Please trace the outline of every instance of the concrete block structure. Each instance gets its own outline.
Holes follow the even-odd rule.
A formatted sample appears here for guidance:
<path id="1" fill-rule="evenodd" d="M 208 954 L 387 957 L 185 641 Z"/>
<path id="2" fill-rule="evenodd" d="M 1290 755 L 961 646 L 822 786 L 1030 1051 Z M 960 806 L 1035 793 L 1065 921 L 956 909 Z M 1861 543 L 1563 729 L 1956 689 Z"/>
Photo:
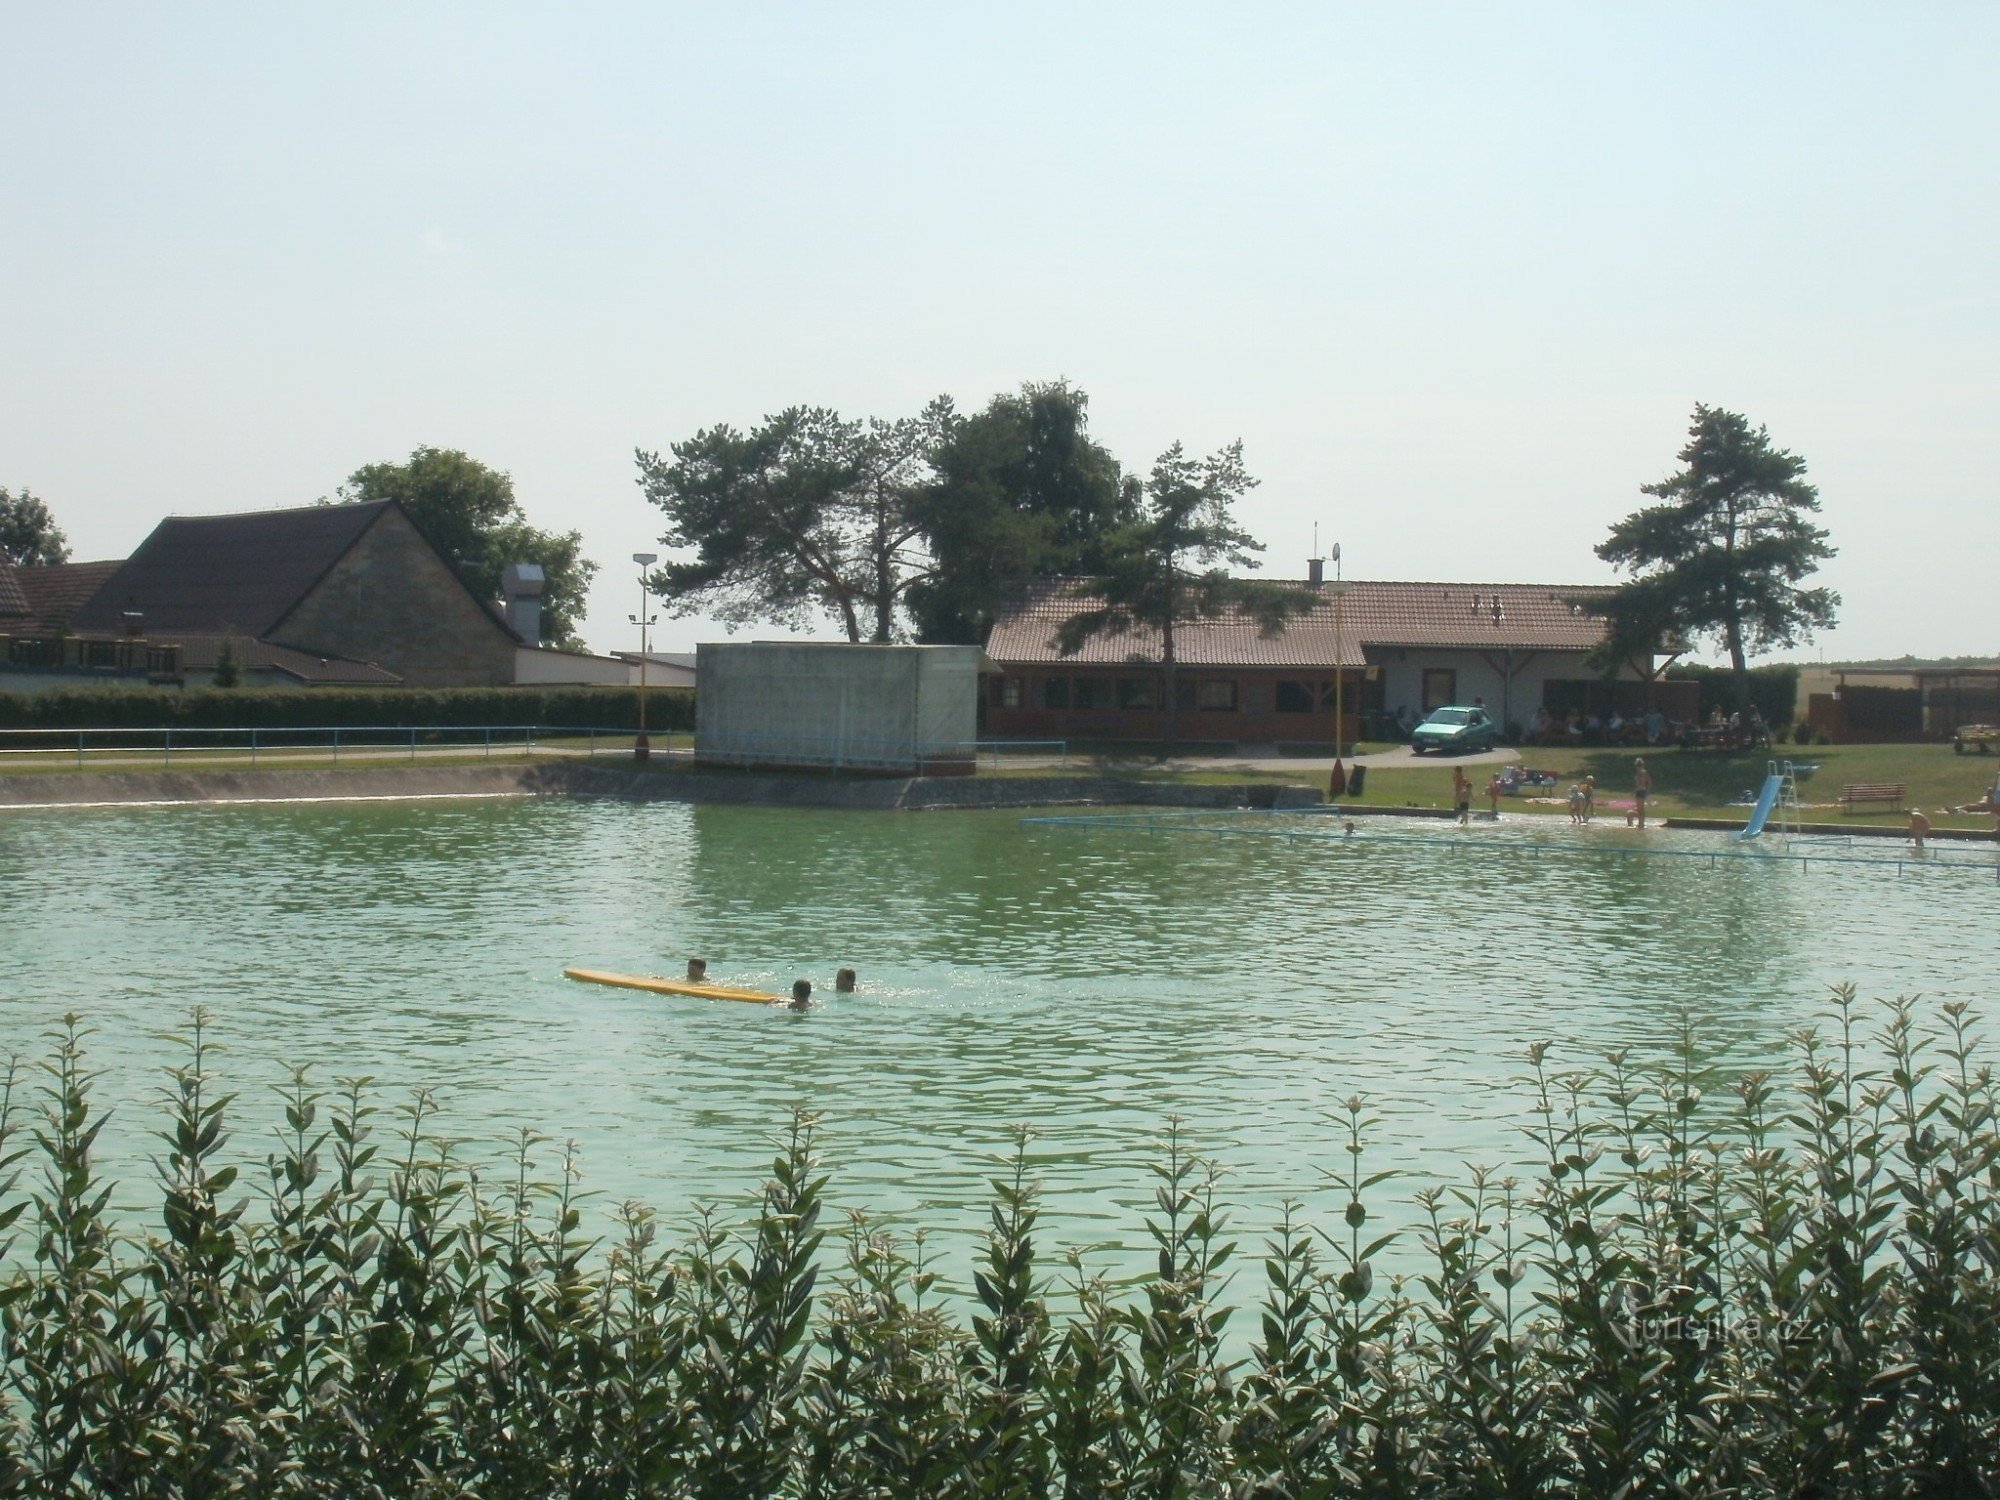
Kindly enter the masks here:
<path id="1" fill-rule="evenodd" d="M 974 765 L 981 651 L 971 646 L 857 645 L 809 642 L 698 644 L 696 760 L 741 766 L 774 766 L 903 775 L 970 774 Z"/>

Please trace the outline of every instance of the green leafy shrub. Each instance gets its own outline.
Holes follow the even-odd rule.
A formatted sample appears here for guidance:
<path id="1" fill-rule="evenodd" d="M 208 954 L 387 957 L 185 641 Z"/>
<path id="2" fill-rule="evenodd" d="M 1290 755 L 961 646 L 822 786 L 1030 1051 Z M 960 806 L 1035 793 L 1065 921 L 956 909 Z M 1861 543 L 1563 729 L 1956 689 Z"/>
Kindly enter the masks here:
<path id="1" fill-rule="evenodd" d="M 686 1243 L 664 1245 L 654 1213 L 626 1204 L 604 1245 L 585 1236 L 573 1162 L 539 1181 L 540 1139 L 525 1133 L 504 1172 L 472 1171 L 436 1132 L 427 1096 L 385 1120 L 362 1079 L 326 1089 L 299 1073 L 284 1092 L 276 1146 L 252 1184 L 237 1181 L 206 1020 L 198 1012 L 169 1081 L 157 1173 L 163 1230 L 141 1236 L 113 1224 L 90 1160 L 102 1120 L 74 1018 L 39 1067 L 0 1073 L 0 1493 L 160 1495 L 1238 1496 L 1991 1495 L 2000 1483 L 2000 1103 L 1962 1005 L 1921 1026 L 1904 1001 L 1884 1007 L 1877 1033 L 1845 989 L 1820 1030 L 1802 1034 L 1790 1078 L 1752 1072 L 1725 1083 L 1703 1068 L 1693 1026 L 1653 1065 L 1617 1053 L 1589 1071 L 1556 1070 L 1545 1044 L 1529 1049 L 1528 1112 L 1538 1167 L 1522 1181 L 1490 1172 L 1423 1193 L 1401 1280 L 1382 1272 L 1392 1236 L 1372 1228 L 1385 1172 L 1368 1165 L 1366 1102 L 1349 1100 L 1331 1127 L 1330 1214 L 1288 1203 L 1264 1238 L 1254 1325 L 1232 1340 L 1231 1237 L 1214 1170 L 1172 1126 L 1156 1157 L 1151 1273 L 1121 1290 L 1044 1253 L 1028 1132 L 996 1164 L 986 1242 L 963 1310 L 938 1294 L 921 1233 L 905 1244 L 858 1216 L 831 1231 L 809 1114 L 781 1137 L 760 1211 L 746 1224 L 702 1214 Z"/>

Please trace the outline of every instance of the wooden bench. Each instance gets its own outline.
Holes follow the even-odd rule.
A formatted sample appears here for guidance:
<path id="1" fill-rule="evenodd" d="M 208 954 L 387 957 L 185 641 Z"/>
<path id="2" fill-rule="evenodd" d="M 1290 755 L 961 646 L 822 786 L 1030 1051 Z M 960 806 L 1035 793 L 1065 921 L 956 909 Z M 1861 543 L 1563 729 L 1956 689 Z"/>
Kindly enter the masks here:
<path id="1" fill-rule="evenodd" d="M 1842 792 L 1840 800 L 1843 812 L 1850 814 L 1856 810 L 1857 804 L 1888 804 L 1891 811 L 1899 811 L 1907 793 L 1907 785 L 1883 783 L 1877 784 L 1848 784 Z"/>

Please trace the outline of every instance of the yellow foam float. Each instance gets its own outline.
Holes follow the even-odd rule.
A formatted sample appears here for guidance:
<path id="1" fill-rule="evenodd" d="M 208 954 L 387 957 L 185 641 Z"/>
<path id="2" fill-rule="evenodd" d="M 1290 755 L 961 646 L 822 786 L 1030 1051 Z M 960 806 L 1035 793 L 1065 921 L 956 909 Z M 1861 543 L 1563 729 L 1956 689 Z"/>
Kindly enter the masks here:
<path id="1" fill-rule="evenodd" d="M 566 977 L 578 981 L 695 998 L 765 1004 L 777 1002 L 783 997 L 773 993 L 704 982 L 699 983 L 662 977 L 629 975 L 571 965 L 563 971 Z"/>

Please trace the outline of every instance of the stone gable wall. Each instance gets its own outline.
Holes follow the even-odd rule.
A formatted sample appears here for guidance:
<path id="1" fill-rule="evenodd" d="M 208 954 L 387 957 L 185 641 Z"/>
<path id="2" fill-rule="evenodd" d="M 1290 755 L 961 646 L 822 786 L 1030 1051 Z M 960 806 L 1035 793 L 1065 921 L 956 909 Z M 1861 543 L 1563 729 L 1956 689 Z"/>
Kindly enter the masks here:
<path id="1" fill-rule="evenodd" d="M 269 637 L 275 643 L 317 654 L 375 663 L 403 677 L 411 686 L 506 686 L 514 681 L 515 641 L 457 581 L 448 566 L 401 512 L 390 508 L 368 530 Z"/>

